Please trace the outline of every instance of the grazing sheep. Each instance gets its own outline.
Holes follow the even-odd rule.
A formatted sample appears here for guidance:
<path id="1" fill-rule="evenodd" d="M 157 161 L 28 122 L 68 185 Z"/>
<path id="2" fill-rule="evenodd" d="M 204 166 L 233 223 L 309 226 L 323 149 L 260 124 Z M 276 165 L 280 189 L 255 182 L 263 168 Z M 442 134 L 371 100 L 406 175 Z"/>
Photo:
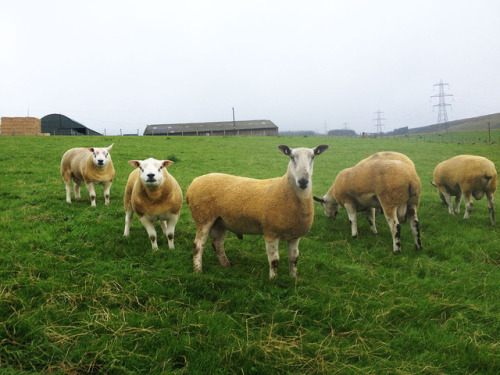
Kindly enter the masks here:
<path id="1" fill-rule="evenodd" d="M 168 245 L 170 249 L 174 249 L 174 233 L 176 224 L 179 218 L 180 211 L 182 204 L 182 192 L 180 187 L 175 178 L 167 172 L 166 168 L 174 163 L 169 160 L 158 160 L 151 158 L 143 161 L 139 160 L 129 161 L 129 164 L 137 168 L 130 173 L 125 190 L 124 200 L 125 216 L 125 223 L 124 236 L 129 236 L 130 225 L 133 214 L 135 212 L 148 233 L 153 250 L 158 250 L 156 231 L 154 225 L 155 220 L 160 220 L 162 229 L 168 240 Z"/>
<path id="2" fill-rule="evenodd" d="M 231 266 L 224 251 L 224 242 L 226 231 L 234 232 L 241 239 L 243 234 L 263 235 L 266 243 L 266 248 L 270 269 L 269 278 L 276 278 L 279 259 L 278 247 L 279 241 L 288 241 L 289 268 L 291 277 L 297 277 L 298 246 L 300 238 L 308 233 L 313 221 L 314 211 L 312 196 L 312 178 L 314 157 L 324 152 L 329 146 L 321 145 L 313 149 L 305 148 L 292 149 L 285 145 L 281 145 L 277 148 L 284 154 L 290 157 L 287 173 L 281 177 L 262 180 L 248 178 L 216 173 L 201 176 L 194 179 L 186 193 L 186 199 L 197 228 L 196 236 L 194 241 L 193 258 L 195 272 L 202 272 L 202 256 L 207 237 L 211 237 L 213 247 L 222 266 L 227 267 Z"/>
<path id="3" fill-rule="evenodd" d="M 375 222 L 374 208 L 382 208 L 392 233 L 393 241 L 393 253 L 401 253 L 400 236 L 401 227 L 400 223 L 409 218 L 417 251 L 422 249 L 417 211 L 419 203 L 421 185 L 420 180 L 414 168 L 405 161 L 375 158 L 358 164 L 354 167 L 345 169 L 340 172 L 328 192 L 321 198 L 314 197 L 314 199 L 322 204 L 326 216 L 335 218 L 338 212 L 339 205 L 346 209 L 351 223 L 351 231 L 354 238 L 358 235 L 357 229 L 356 212 L 367 209 L 367 218 L 373 233 L 377 233 Z"/>
<path id="4" fill-rule="evenodd" d="M 113 163 L 109 152 L 113 146 L 113 144 L 105 148 L 98 148 L 94 147 L 88 148 L 74 148 L 66 151 L 61 160 L 61 175 L 65 183 L 66 193 L 66 201 L 71 204 L 71 178 L 74 182 L 74 191 L 75 199 L 80 199 L 80 185 L 85 182 L 91 201 L 91 206 L 96 206 L 96 196 L 94 184 L 104 184 L 104 191 L 105 205 L 109 205 L 110 201 L 110 190 L 115 174 Z"/>
<path id="5" fill-rule="evenodd" d="M 478 201 L 486 194 L 490 216 L 491 225 L 495 225 L 494 196 L 497 186 L 497 172 L 493 163 L 488 159 L 480 156 L 468 155 L 459 155 L 438 164 L 434 170 L 434 181 L 431 183 L 438 188 L 440 197 L 444 203 L 448 205 L 449 214 L 460 213 L 460 203 L 463 195 L 466 207 L 464 219 L 469 219 L 473 206 L 472 196 Z M 455 196 L 455 210 L 453 207 L 451 196 Z"/>
<path id="6" fill-rule="evenodd" d="M 413 162 L 410 158 L 403 154 L 398 152 L 390 151 L 382 151 L 373 154 L 370 156 L 358 162 L 358 164 L 362 163 L 366 161 L 382 159 L 391 160 L 399 160 L 408 164 L 415 168 L 415 166 Z"/>

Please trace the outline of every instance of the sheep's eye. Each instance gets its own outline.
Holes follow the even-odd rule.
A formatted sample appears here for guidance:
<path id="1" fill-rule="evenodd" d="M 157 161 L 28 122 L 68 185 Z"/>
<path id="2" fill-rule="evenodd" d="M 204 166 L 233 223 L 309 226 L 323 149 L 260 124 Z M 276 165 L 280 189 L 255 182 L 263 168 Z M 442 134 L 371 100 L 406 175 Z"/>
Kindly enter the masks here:
<path id="1" fill-rule="evenodd" d="M 142 171 L 140 172 L 144 172 L 144 169 L 141 167 L 138 168 Z"/>
<path id="2" fill-rule="evenodd" d="M 160 166 L 158 170 L 160 172 L 162 170 L 163 166 Z"/>

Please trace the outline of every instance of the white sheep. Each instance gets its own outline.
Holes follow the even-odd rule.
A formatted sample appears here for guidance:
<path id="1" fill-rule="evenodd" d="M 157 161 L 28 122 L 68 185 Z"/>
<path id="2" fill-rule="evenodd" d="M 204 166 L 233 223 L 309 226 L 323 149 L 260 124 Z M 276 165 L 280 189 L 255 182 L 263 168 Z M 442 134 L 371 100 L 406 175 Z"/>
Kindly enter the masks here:
<path id="1" fill-rule="evenodd" d="M 438 188 L 440 197 L 444 203 L 448 205 L 448 210 L 451 215 L 460 213 L 460 203 L 463 195 L 466 207 L 464 219 L 469 219 L 473 206 L 473 196 L 476 200 L 480 200 L 486 194 L 490 216 L 490 224 L 495 226 L 494 196 L 497 186 L 497 173 L 494 163 L 485 157 L 470 155 L 459 155 L 439 163 L 436 167 L 433 174 L 434 180 L 432 184 Z M 453 206 L 451 196 L 455 196 L 455 209 Z"/>
<path id="2" fill-rule="evenodd" d="M 224 242 L 226 231 L 234 232 L 241 239 L 243 234 L 263 235 L 270 268 L 269 279 L 276 278 L 279 259 L 278 246 L 280 241 L 288 241 L 289 272 L 292 277 L 297 277 L 298 246 L 300 238 L 308 233 L 313 221 L 314 211 L 312 196 L 312 179 L 314 157 L 324 152 L 329 146 L 321 145 L 313 149 L 305 148 L 292 149 L 285 145 L 281 145 L 277 148 L 290 158 L 287 173 L 281 177 L 262 180 L 248 178 L 216 173 L 201 176 L 194 179 L 186 193 L 186 199 L 197 228 L 196 236 L 194 241 L 193 258 L 195 272 L 202 272 L 202 256 L 207 237 L 211 237 L 213 247 L 222 266 L 227 267 L 231 266 L 224 251 Z"/>
<path id="3" fill-rule="evenodd" d="M 400 235 L 401 229 L 400 222 L 404 222 L 408 216 L 413 234 L 417 251 L 422 249 L 419 224 L 417 214 L 420 196 L 421 184 L 415 169 L 408 163 L 404 161 L 379 158 L 375 158 L 358 164 L 353 167 L 342 170 L 338 175 L 328 192 L 321 198 L 314 197 L 314 199 L 322 204 L 326 216 L 336 218 L 339 206 L 344 207 L 347 211 L 351 226 L 351 233 L 354 238 L 358 236 L 356 215 L 357 211 L 367 210 L 367 218 L 373 233 L 377 233 L 375 222 L 374 208 L 382 208 L 392 233 L 393 241 L 393 253 L 401 253 Z"/>
<path id="4" fill-rule="evenodd" d="M 113 163 L 109 152 L 113 146 L 113 144 L 105 148 L 98 148 L 94 147 L 88 148 L 74 148 L 65 152 L 61 161 L 61 175 L 64 181 L 66 190 L 66 201 L 71 204 L 71 181 L 73 178 L 74 184 L 74 191 L 75 199 L 80 199 L 80 185 L 85 182 L 91 201 L 91 206 L 96 206 L 96 201 L 95 184 L 100 184 L 104 185 L 104 191 L 105 205 L 109 205 L 110 201 L 110 190 L 115 174 Z"/>
<path id="5" fill-rule="evenodd" d="M 169 160 L 158 160 L 150 158 L 145 160 L 133 160 L 128 163 L 137 168 L 130 173 L 125 190 L 124 200 L 125 216 L 125 222 L 124 237 L 129 235 L 131 221 L 134 211 L 148 233 L 153 250 L 158 250 L 156 231 L 154 225 L 155 220 L 160 220 L 162 229 L 168 240 L 168 245 L 170 249 L 174 249 L 174 235 L 175 227 L 178 221 L 183 198 L 181 189 L 175 178 L 165 169 L 174 163 Z"/>

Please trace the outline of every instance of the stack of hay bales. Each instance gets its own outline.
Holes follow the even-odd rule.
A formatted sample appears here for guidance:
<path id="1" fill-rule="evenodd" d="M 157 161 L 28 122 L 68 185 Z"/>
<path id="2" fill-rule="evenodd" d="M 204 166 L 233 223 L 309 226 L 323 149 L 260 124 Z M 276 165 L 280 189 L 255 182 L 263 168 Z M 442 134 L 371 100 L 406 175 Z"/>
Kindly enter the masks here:
<path id="1" fill-rule="evenodd" d="M 41 120 L 37 118 L 31 117 L 2 117 L 0 126 L 1 136 L 33 135 L 45 135 L 41 133 Z"/>

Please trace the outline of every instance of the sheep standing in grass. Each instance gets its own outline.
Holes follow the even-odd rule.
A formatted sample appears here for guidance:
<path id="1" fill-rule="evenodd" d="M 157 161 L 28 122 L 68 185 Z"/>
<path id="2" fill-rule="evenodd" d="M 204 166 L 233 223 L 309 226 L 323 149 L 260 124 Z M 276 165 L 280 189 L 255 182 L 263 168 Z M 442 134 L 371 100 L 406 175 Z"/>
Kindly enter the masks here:
<path id="1" fill-rule="evenodd" d="M 480 156 L 466 155 L 459 155 L 439 163 L 434 170 L 434 182 L 431 183 L 439 189 L 439 194 L 443 202 L 448 205 L 449 214 L 460 213 L 460 203 L 463 195 L 466 207 L 464 219 L 469 219 L 473 206 L 473 196 L 476 200 L 480 200 L 486 194 L 490 216 L 491 225 L 495 225 L 494 196 L 497 186 L 497 172 L 493 163 L 488 159 Z M 451 196 L 455 196 L 455 209 L 453 206 Z"/>
<path id="2" fill-rule="evenodd" d="M 357 163 L 359 164 L 367 161 L 384 159 L 389 160 L 399 160 L 408 164 L 415 168 L 415 166 L 413 162 L 410 158 L 403 154 L 398 152 L 390 151 L 382 151 L 373 154 Z"/>
<path id="3" fill-rule="evenodd" d="M 182 192 L 180 187 L 175 178 L 167 172 L 166 168 L 174 163 L 169 160 L 158 160 L 150 158 L 144 161 L 138 160 L 133 160 L 128 163 L 137 168 L 130 173 L 125 190 L 124 201 L 124 207 L 126 212 L 125 219 L 124 237 L 129 235 L 131 221 L 134 211 L 147 231 L 149 236 L 153 250 L 158 250 L 156 231 L 154 225 L 155 220 L 160 220 L 162 229 L 168 240 L 168 245 L 170 249 L 174 249 L 174 233 L 176 224 L 179 218 L 180 211 L 182 204 Z"/>
<path id="4" fill-rule="evenodd" d="M 193 259 L 195 272 L 202 272 L 202 256 L 207 237 L 211 237 L 213 247 L 222 266 L 227 267 L 231 266 L 224 251 L 224 241 L 227 230 L 236 234 L 240 237 L 244 234 L 263 235 L 266 243 L 266 248 L 270 269 L 269 278 L 276 278 L 279 259 L 278 246 L 280 241 L 288 241 L 289 270 L 292 277 L 297 277 L 298 246 L 300 238 L 308 233 L 313 221 L 314 211 L 312 196 L 312 178 L 314 157 L 324 152 L 329 146 L 321 145 L 313 149 L 305 148 L 292 149 L 285 145 L 281 145 L 277 148 L 290 158 L 287 172 L 283 177 L 261 180 L 216 173 L 206 175 L 195 178 L 186 192 L 186 199 L 197 228 L 194 244 Z"/>
<path id="5" fill-rule="evenodd" d="M 66 190 L 66 201 L 71 204 L 71 178 L 74 182 L 74 191 L 75 199 L 80 199 L 80 186 L 84 181 L 89 192 L 91 202 L 91 206 L 96 206 L 96 201 L 95 184 L 104 184 L 104 191 L 105 205 L 109 205 L 110 199 L 110 190 L 115 174 L 113 163 L 109 152 L 113 146 L 113 144 L 105 148 L 98 148 L 94 147 L 88 148 L 74 148 L 66 151 L 61 160 L 61 175 L 64 181 Z"/>
<path id="6" fill-rule="evenodd" d="M 405 161 L 375 158 L 357 164 L 353 167 L 342 170 L 338 175 L 329 191 L 321 198 L 314 197 L 314 199 L 322 204 L 326 216 L 335 218 L 338 212 L 339 205 L 347 210 L 349 219 L 351 223 L 351 231 L 354 238 L 358 236 L 356 215 L 357 211 L 368 209 L 368 219 L 372 233 L 377 233 L 373 208 L 382 208 L 392 233 L 393 241 L 393 253 L 401 253 L 400 235 L 401 229 L 400 223 L 405 221 L 408 216 L 413 234 L 417 251 L 422 249 L 417 211 L 420 197 L 421 183 L 415 169 Z"/>

